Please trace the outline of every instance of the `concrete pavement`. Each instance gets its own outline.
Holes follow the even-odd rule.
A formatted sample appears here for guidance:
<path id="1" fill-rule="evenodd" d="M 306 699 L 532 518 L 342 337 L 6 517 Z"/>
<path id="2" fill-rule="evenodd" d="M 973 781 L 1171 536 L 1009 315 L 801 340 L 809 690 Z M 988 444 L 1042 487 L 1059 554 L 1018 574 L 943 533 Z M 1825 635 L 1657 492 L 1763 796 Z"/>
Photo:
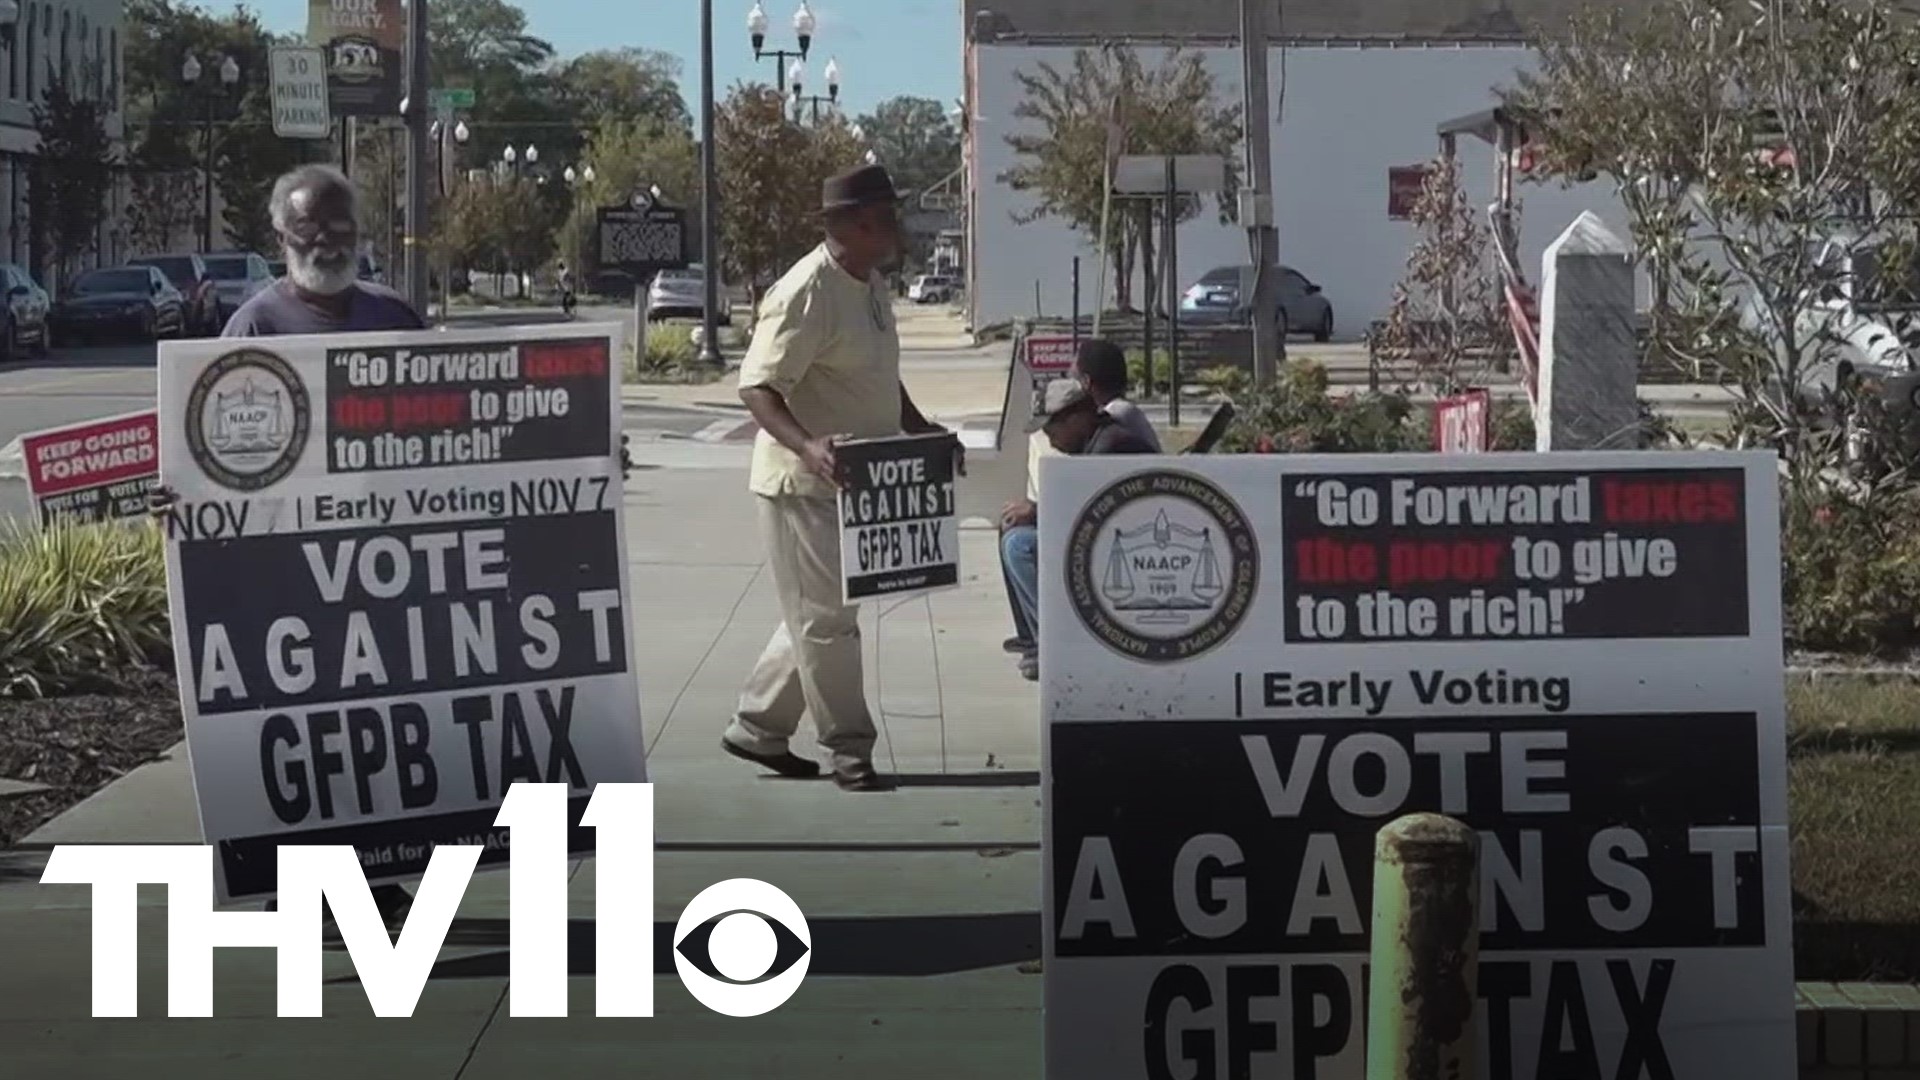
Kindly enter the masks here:
<path id="1" fill-rule="evenodd" d="M 763 878 L 788 892 L 807 914 L 815 943 L 808 982 L 782 1010 L 750 1021 L 718 1017 L 692 1001 L 670 973 L 658 978 L 655 1020 L 594 1020 L 590 979 L 574 979 L 572 1019 L 511 1019 L 505 1006 L 505 875 L 476 876 L 451 941 L 413 1019 L 376 1022 L 352 981 L 328 987 L 324 1020 L 274 1020 L 272 954 L 229 949 L 217 959 L 215 1019 L 164 1018 L 164 919 L 159 896 L 143 894 L 140 944 L 142 1017 L 109 1022 L 88 1019 L 89 908 L 84 890 L 36 884 L 46 844 L 199 841 L 184 750 L 137 770 L 27 838 L 26 850 L 0 857 L 0 1040 L 11 1077 L 123 1077 L 168 1064 L 197 1077 L 522 1077 L 541 1071 L 573 1076 L 811 1077 L 1040 1075 L 1040 978 L 1022 965 L 1038 955 L 1039 748 L 1036 692 L 999 648 L 1008 623 L 991 532 L 963 530 L 961 589 L 863 610 L 868 692 L 881 732 L 877 763 L 903 781 L 891 794 L 847 795 L 828 783 L 773 780 L 716 748 L 740 681 L 772 631 L 777 611 L 745 491 L 744 446 L 663 441 L 637 444 L 627 500 L 638 673 L 657 805 L 656 919 L 671 926 L 683 904 L 708 884 L 736 876 Z M 569 892 L 577 929 L 593 919 L 593 862 L 579 863 Z M 591 965 L 592 949 L 575 943 L 576 972 Z M 342 952 L 328 957 L 329 976 L 348 974 Z M 796 752 L 814 752 L 805 730 Z"/>

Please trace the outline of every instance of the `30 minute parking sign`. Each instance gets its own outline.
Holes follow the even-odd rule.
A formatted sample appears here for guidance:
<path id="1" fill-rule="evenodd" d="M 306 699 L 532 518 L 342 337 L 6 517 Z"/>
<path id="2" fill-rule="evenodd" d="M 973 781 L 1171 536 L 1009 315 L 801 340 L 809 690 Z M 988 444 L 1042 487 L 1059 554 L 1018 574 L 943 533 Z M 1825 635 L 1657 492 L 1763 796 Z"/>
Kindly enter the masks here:
<path id="1" fill-rule="evenodd" d="M 327 68 L 324 51 L 320 48 L 276 46 L 272 49 L 270 58 L 273 128 L 277 137 L 301 139 L 326 139 L 330 137 L 332 120 L 328 95 Z"/>

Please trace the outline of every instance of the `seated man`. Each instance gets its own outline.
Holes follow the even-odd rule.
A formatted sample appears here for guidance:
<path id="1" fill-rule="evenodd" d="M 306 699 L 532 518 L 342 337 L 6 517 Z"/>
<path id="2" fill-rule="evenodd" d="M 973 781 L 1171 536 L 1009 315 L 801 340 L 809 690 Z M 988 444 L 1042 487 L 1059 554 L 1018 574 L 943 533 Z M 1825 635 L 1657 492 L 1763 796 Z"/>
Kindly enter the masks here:
<path id="1" fill-rule="evenodd" d="M 1151 453 L 1162 453 L 1161 445 L 1151 421 L 1140 407 L 1128 398 L 1128 367 L 1124 351 L 1110 340 L 1091 338 L 1080 343 L 1074 367 L 1074 375 L 1093 397 L 1098 407 L 1139 440 L 1147 444 Z"/>
<path id="2" fill-rule="evenodd" d="M 1151 421 L 1139 406 L 1127 398 L 1128 368 L 1125 353 L 1118 345 L 1106 339 L 1089 338 L 1079 345 L 1072 376 L 1091 394 L 1099 409 L 1148 446 L 1151 453 L 1162 453 L 1161 445 Z M 1003 642 L 1004 650 L 1025 656 L 1037 648 L 1033 629 L 1021 607 L 1012 579 L 1002 573 L 1016 634 Z M 1053 450 L 1036 431 L 1029 447 L 1027 504 L 1037 503 L 1038 493 L 1037 484 L 1039 460 Z M 1008 510 L 1021 504 L 1009 504 Z"/>
<path id="3" fill-rule="evenodd" d="M 1063 454 L 1152 454 L 1154 448 L 1134 435 L 1097 404 L 1092 394 L 1076 380 L 1064 379 L 1051 381 L 1044 392 L 1044 416 L 1039 425 L 1054 449 Z M 1023 653 L 1019 664 L 1022 676 L 1033 681 L 1038 679 L 1038 573 L 1037 508 L 1033 500 L 1020 500 L 1009 505 L 1002 514 L 1001 552 L 1003 569 L 1015 595 L 1026 626 L 1032 628 L 1035 647 Z"/>

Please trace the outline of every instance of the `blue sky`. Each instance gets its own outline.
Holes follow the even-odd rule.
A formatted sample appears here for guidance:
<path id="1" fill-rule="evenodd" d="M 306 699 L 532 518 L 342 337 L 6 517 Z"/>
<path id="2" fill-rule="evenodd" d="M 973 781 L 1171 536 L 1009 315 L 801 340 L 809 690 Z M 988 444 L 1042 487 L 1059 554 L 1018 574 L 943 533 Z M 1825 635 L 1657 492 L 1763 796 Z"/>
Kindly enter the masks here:
<path id="1" fill-rule="evenodd" d="M 950 106 L 961 93 L 961 20 L 959 0 L 815 0 L 811 6 L 818 23 L 808 69 L 816 84 L 829 57 L 838 59 L 842 74 L 842 97 L 851 113 L 864 112 L 888 97 L 904 94 L 933 98 Z M 627 46 L 655 49 L 681 57 L 684 88 L 697 112 L 699 27 L 699 3 L 690 0 L 524 0 L 532 33 L 551 42 L 563 57 L 597 49 Z M 737 80 L 771 81 L 774 60 L 754 61 L 745 24 L 753 0 L 714 0 L 715 86 L 720 96 Z M 248 3 L 276 33 L 305 30 L 307 0 L 252 0 Z M 799 0 L 763 0 L 771 26 L 766 47 L 793 49 L 791 21 Z M 219 0 L 209 0 L 211 9 L 226 6 Z M 824 94 L 824 86 L 806 92 Z"/>

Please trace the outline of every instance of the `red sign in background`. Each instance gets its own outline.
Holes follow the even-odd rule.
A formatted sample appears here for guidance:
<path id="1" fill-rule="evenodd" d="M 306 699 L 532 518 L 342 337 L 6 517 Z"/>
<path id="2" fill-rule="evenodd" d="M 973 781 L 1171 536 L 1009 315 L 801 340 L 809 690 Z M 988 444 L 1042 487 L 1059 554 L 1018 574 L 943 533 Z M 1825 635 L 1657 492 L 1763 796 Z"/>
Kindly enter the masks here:
<path id="1" fill-rule="evenodd" d="M 157 474 L 159 441 L 156 411 L 148 411 L 28 434 L 21 441 L 30 492 L 35 498 L 94 487 Z"/>
<path id="2" fill-rule="evenodd" d="M 1071 371 L 1076 358 L 1076 344 L 1073 338 L 1066 336 L 1041 336 L 1025 338 L 1026 360 L 1030 372 L 1062 375 Z"/>
<path id="3" fill-rule="evenodd" d="M 1470 389 L 1459 394 L 1441 398 L 1435 403 L 1435 448 L 1442 453 L 1478 453 L 1487 451 L 1490 440 L 1490 392 L 1485 389 Z"/>

